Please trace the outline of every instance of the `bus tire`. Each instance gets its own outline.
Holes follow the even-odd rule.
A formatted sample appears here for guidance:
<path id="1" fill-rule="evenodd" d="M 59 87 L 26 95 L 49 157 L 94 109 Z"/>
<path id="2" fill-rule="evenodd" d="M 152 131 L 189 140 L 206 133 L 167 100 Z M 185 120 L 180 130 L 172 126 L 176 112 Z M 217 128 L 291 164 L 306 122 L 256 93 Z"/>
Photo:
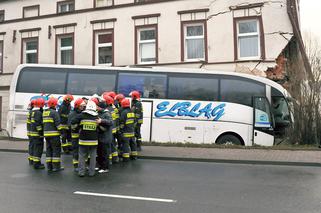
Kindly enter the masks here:
<path id="1" fill-rule="evenodd" d="M 242 145 L 242 141 L 237 137 L 231 134 L 225 134 L 227 135 L 223 135 L 218 138 L 216 144 L 223 145 Z"/>

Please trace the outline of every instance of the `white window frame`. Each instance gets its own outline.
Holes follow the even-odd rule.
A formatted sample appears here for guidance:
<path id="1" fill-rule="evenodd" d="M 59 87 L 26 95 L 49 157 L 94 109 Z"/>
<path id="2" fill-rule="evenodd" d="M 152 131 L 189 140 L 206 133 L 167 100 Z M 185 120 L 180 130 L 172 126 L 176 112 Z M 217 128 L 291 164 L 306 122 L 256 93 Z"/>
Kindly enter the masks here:
<path id="1" fill-rule="evenodd" d="M 0 73 L 3 73 L 3 57 L 4 45 L 4 41 L 2 40 L 0 40 L 0 45 L 1 43 L 0 50 L 0 64 L 1 62 L 0 67 Z"/>
<path id="2" fill-rule="evenodd" d="M 261 57 L 261 41 L 260 36 L 261 38 L 260 27 L 260 23 L 258 19 L 247 19 L 245 20 L 241 20 L 237 21 L 237 27 L 236 25 L 237 31 L 237 44 L 238 60 L 247 60 L 260 59 Z M 250 37 L 252 36 L 257 36 L 258 38 L 258 54 L 257 56 L 245 57 L 241 57 L 240 39 L 242 37 Z M 248 33 L 244 33 L 240 34 L 239 31 L 239 23 L 249 22 L 250 21 L 256 21 L 257 27 L 257 32 Z"/>
<path id="3" fill-rule="evenodd" d="M 108 63 L 99 63 L 99 48 L 102 47 L 112 47 L 112 62 L 114 57 L 113 52 L 113 41 L 111 42 L 99 44 L 99 35 L 107 34 L 111 34 L 112 38 L 113 36 L 113 32 L 111 31 L 107 31 L 103 32 L 99 32 L 95 33 L 95 65 L 100 66 L 112 66 L 112 63 L 114 62 Z"/>
<path id="4" fill-rule="evenodd" d="M 156 63 L 157 59 L 157 48 L 156 50 L 157 44 L 156 46 L 157 38 L 157 32 L 156 27 L 145 27 L 147 28 L 142 28 L 137 30 L 137 58 L 138 64 L 152 64 Z M 155 60 L 153 61 L 143 62 L 141 56 L 141 51 L 140 45 L 143 44 L 152 44 L 150 43 L 154 43 L 155 47 Z M 142 41 L 140 37 L 141 36 L 140 32 L 144 31 L 148 31 L 149 30 L 154 30 L 155 32 L 155 39 L 145 40 Z"/>
<path id="5" fill-rule="evenodd" d="M 114 4 L 113 0 L 95 0 L 96 4 L 96 7 L 104 7 L 113 6 L 113 2 Z M 98 2 L 101 1 L 105 2 L 103 4 L 103 6 L 98 6 Z"/>
<path id="6" fill-rule="evenodd" d="M 38 56 L 39 58 L 38 54 L 39 46 L 38 38 L 31 38 L 33 39 L 29 39 L 23 40 L 23 63 L 28 63 L 27 60 L 27 55 L 30 54 L 34 54 L 36 53 L 37 55 L 35 64 L 36 63 L 38 63 Z M 37 44 L 37 49 L 29 50 L 27 50 L 27 43 L 30 42 L 36 42 Z"/>
<path id="7" fill-rule="evenodd" d="M 205 60 L 206 55 L 205 48 L 206 50 L 205 43 L 205 24 L 201 22 L 199 23 L 184 24 L 183 31 L 184 29 L 184 61 L 201 61 Z M 187 40 L 192 40 L 194 39 L 203 39 L 203 51 L 204 57 L 202 58 L 192 58 L 190 59 L 186 57 L 188 57 L 187 50 Z M 203 35 L 201 36 L 187 36 L 187 27 L 191 27 L 192 26 L 202 26 L 203 28 Z"/>
<path id="8" fill-rule="evenodd" d="M 64 36 L 58 37 L 58 45 L 57 47 L 58 49 L 57 64 L 62 64 L 61 57 L 62 54 L 61 53 L 62 51 L 71 50 L 72 50 L 72 56 L 71 56 L 73 61 L 72 62 L 71 64 L 74 64 L 74 49 L 73 51 L 74 45 L 74 36 L 68 35 Z M 72 46 L 61 47 L 61 43 L 62 39 L 64 39 L 65 38 L 72 38 Z"/>
<path id="9" fill-rule="evenodd" d="M 70 8 L 70 4 L 73 4 L 74 6 L 74 11 L 75 9 L 75 2 L 73 1 L 68 1 L 64 2 L 59 2 L 58 5 L 58 13 L 64 13 L 71 12 Z M 62 5 L 67 5 L 67 11 L 61 11 L 61 6 L 64 6 Z"/>

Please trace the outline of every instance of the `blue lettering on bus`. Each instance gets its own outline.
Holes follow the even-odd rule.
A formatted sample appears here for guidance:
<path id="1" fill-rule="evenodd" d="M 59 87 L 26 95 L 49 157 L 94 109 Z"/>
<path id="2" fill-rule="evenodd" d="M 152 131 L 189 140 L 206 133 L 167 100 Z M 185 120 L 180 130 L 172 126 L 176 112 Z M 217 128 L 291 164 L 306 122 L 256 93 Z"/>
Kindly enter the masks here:
<path id="1" fill-rule="evenodd" d="M 213 107 L 212 103 L 207 104 L 205 107 L 201 108 L 201 103 L 197 103 L 193 106 L 191 102 L 176 102 L 171 108 L 170 106 L 170 102 L 168 101 L 163 101 L 157 105 L 157 111 L 155 112 L 155 116 L 159 118 L 167 116 L 172 117 L 181 116 L 179 117 L 185 116 L 195 118 L 203 116 L 209 119 L 213 119 L 213 121 L 217 121 L 224 115 L 226 103 L 222 103 L 218 105 Z"/>

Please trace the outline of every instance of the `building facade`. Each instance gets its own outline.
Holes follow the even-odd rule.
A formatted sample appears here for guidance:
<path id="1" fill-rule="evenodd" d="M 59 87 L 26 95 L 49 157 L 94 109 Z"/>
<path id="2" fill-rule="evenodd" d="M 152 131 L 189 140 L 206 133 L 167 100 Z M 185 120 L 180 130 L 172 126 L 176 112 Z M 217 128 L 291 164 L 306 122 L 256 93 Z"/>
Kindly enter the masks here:
<path id="1" fill-rule="evenodd" d="M 298 15 L 298 4 L 296 0 L 267 1 L 254 0 L 124 0 L 5 0 L 0 2 L 0 106 L 1 128 L 5 127 L 9 91 L 11 78 L 17 66 L 22 63 L 63 64 L 106 66 L 163 66 L 199 68 L 252 73 L 256 75 L 266 76 L 266 71 L 273 70 L 279 66 L 277 60 L 288 45 L 296 37 L 295 43 L 300 47 L 300 32 L 296 32 L 294 28 L 299 28 Z"/>

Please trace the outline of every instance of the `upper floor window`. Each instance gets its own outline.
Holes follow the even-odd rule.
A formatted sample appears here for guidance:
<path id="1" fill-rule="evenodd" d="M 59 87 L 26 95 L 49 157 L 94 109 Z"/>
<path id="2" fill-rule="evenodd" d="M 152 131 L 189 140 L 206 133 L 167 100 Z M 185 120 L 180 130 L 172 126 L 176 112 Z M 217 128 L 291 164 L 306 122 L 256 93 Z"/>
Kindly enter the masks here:
<path id="1" fill-rule="evenodd" d="M 73 34 L 67 34 L 63 35 L 58 35 L 57 38 L 57 51 L 56 49 L 57 54 L 57 58 L 56 63 L 61 64 L 67 64 L 71 65 L 74 64 L 74 38 Z"/>
<path id="2" fill-rule="evenodd" d="M 33 17 L 41 15 L 40 14 L 40 5 L 35 5 L 31 6 L 23 7 L 23 18 Z"/>
<path id="3" fill-rule="evenodd" d="M 22 39 L 22 48 L 23 46 L 22 53 L 22 63 L 38 63 L 38 38 L 25 38 L 27 39 Z"/>
<path id="4" fill-rule="evenodd" d="M 113 32 L 111 31 L 104 31 L 102 32 L 96 32 L 95 35 L 95 65 L 106 65 L 111 66 L 113 63 Z"/>
<path id="5" fill-rule="evenodd" d="M 260 31 L 260 27 L 259 20 L 257 19 L 248 19 L 246 20 L 241 20 L 237 21 L 236 27 L 237 31 L 237 59 L 245 60 L 248 59 L 257 59 L 261 58 L 261 50 Z"/>
<path id="6" fill-rule="evenodd" d="M 57 2 L 57 13 L 61 13 L 70 12 L 75 10 L 75 1 L 73 0 L 66 0 L 68 1 L 63 1 Z"/>
<path id="7" fill-rule="evenodd" d="M 137 60 L 139 64 L 152 63 L 157 63 L 157 32 L 156 27 L 144 27 L 137 30 L 137 39 L 138 37 L 137 44 L 138 48 L 137 49 L 138 53 L 137 54 Z"/>
<path id="8" fill-rule="evenodd" d="M 191 24 L 185 24 L 183 25 L 184 45 L 183 43 L 184 51 L 184 61 L 203 60 L 205 60 L 205 36 L 204 23 L 193 23 Z"/>
<path id="9" fill-rule="evenodd" d="M 3 71 L 3 41 L 0 40 L 0 73 L 4 72 Z"/>
<path id="10" fill-rule="evenodd" d="M 96 7 L 100 7 L 113 6 L 114 4 L 114 0 L 94 0 L 94 6 Z"/>
<path id="11" fill-rule="evenodd" d="M 0 22 L 3 22 L 5 19 L 5 11 L 4 10 L 0 10 Z"/>

